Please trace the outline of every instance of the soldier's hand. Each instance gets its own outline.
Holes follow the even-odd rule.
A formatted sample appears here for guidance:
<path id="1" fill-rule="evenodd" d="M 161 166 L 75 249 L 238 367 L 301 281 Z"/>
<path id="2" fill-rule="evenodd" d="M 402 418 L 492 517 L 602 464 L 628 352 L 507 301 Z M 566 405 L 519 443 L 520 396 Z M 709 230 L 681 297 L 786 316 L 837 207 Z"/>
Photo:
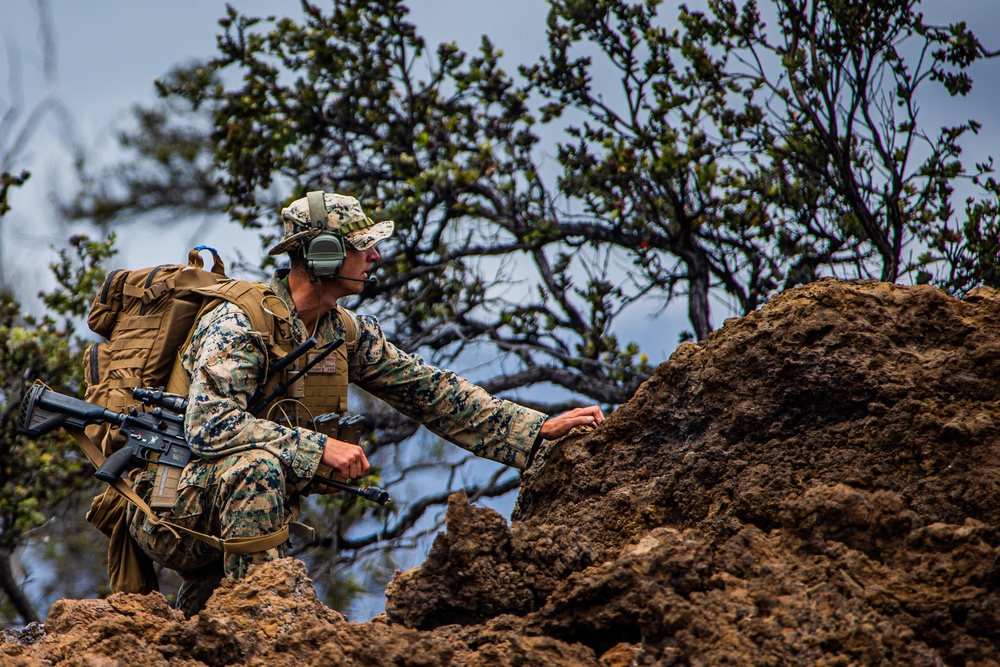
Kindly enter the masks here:
<path id="1" fill-rule="evenodd" d="M 338 475 L 347 479 L 356 479 L 362 477 L 369 469 L 369 463 L 361 447 L 357 445 L 327 437 L 321 463 L 327 465 Z"/>
<path id="2" fill-rule="evenodd" d="M 548 418 L 543 424 L 540 433 L 541 437 L 546 440 L 554 440 L 562 437 L 569 433 L 574 427 L 582 425 L 589 426 L 597 426 L 605 419 L 599 406 L 589 406 L 574 409 L 556 416 Z"/>

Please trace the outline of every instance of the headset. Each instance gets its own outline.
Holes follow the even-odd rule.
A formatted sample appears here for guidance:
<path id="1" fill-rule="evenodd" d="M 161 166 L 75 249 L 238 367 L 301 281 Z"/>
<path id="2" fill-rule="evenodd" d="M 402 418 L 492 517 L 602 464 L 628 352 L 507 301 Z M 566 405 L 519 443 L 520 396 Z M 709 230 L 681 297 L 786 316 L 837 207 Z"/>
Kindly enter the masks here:
<path id="1" fill-rule="evenodd" d="M 305 246 L 304 257 L 308 268 L 316 281 L 326 278 L 339 278 L 359 282 L 374 287 L 378 285 L 378 280 L 375 276 L 365 279 L 355 278 L 339 275 L 346 257 L 345 241 L 343 235 L 330 231 L 327 225 L 328 212 L 325 205 L 324 192 L 320 191 L 307 192 L 307 201 L 309 209 L 309 221 L 312 229 L 323 230 Z"/>
<path id="2" fill-rule="evenodd" d="M 320 234 L 311 240 L 306 247 L 304 255 L 308 268 L 317 279 L 332 278 L 339 276 L 346 255 L 345 244 L 343 236 L 329 230 L 327 226 L 327 217 L 328 213 L 325 205 L 324 192 L 320 191 L 307 192 L 307 201 L 309 209 L 309 222 L 313 229 L 321 230 Z"/>

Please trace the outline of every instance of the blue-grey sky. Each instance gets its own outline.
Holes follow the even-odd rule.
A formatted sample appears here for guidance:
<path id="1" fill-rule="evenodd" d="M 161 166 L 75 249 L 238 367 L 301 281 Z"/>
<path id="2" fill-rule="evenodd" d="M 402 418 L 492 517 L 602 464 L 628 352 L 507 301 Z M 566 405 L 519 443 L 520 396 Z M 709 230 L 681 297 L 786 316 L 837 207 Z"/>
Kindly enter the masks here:
<path id="1" fill-rule="evenodd" d="M 226 2 L 219 0 L 156 2 L 132 0 L 104 0 L 97 11 L 92 4 L 62 0 L 48 0 L 56 55 L 55 84 L 47 83 L 38 32 L 39 19 L 35 0 L 6 0 L 0 30 L 5 48 L 0 53 L 0 111 L 14 99 L 24 115 L 49 94 L 64 106 L 71 122 L 71 137 L 67 137 L 52 114 L 36 132 L 15 166 L 33 172 L 28 185 L 11 191 L 11 212 L 0 226 L 0 273 L 14 283 L 27 309 L 41 310 L 34 298 L 39 286 L 49 280 L 48 259 L 40 261 L 37 251 L 64 243 L 68 231 L 56 225 L 57 217 L 51 201 L 54 192 L 71 193 L 75 187 L 67 144 L 70 140 L 84 147 L 90 159 L 108 162 L 115 153 L 114 131 L 128 120 L 131 106 L 156 99 L 152 82 L 180 62 L 214 55 L 219 18 L 225 15 Z M 411 19 L 430 45 L 453 40 L 468 52 L 477 49 L 482 34 L 488 34 L 503 51 L 508 70 L 537 58 L 545 49 L 546 3 L 536 0 L 421 0 L 412 3 Z M 204 224 L 194 223 L 172 234 L 133 226 L 119 241 L 116 265 L 128 266 L 184 260 L 188 248 L 198 242 L 212 245 L 231 258 L 237 249 L 250 256 L 260 252 L 255 234 L 238 232 L 221 217 Z M 645 316 L 636 321 L 627 339 L 638 340 L 645 334 L 664 341 L 648 351 L 651 359 L 662 362 L 674 348 L 680 330 L 687 328 L 681 304 L 666 336 L 663 324 Z M 229 2 L 242 13 L 259 16 L 278 15 L 301 16 L 299 0 L 233 0 Z M 0 134 L 0 150 L 10 143 Z"/>
<path id="2" fill-rule="evenodd" d="M 63 240 L 67 234 L 55 224 L 55 212 L 49 203 L 54 191 L 70 192 L 74 186 L 67 145 L 72 142 L 82 146 L 91 156 L 114 155 L 114 132 L 128 120 L 131 106 L 154 99 L 153 81 L 178 63 L 214 55 L 219 18 L 225 15 L 227 3 L 221 0 L 181 0 L 157 3 L 146 0 L 103 0 L 99 5 L 63 0 L 48 0 L 47 5 L 54 38 L 55 78 L 49 82 L 39 36 L 39 14 L 36 0 L 5 0 L 0 23 L 0 113 L 13 106 L 20 113 L 6 127 L 0 124 L 0 153 L 11 145 L 15 133 L 26 126 L 31 111 L 43 100 L 56 100 L 66 109 L 71 129 L 68 136 L 51 112 L 33 134 L 24 151 L 19 152 L 13 167 L 33 172 L 28 185 L 11 192 L 12 211 L 0 228 L 0 270 L 9 280 L 19 283 L 30 308 L 36 283 L 45 279 L 47 262 L 23 252 L 27 248 L 38 249 Z M 531 59 L 544 47 L 545 4 L 532 0 L 420 0 L 412 17 L 430 43 L 455 40 L 468 51 L 475 48 L 482 33 L 502 35 L 512 62 Z M 243 13 L 258 16 L 278 15 L 301 16 L 299 0 L 231 0 L 230 4 Z M 208 241 L 226 252 L 230 245 L 250 253 L 258 251 L 252 235 L 231 234 L 234 228 L 211 224 Z M 121 261 L 140 261 L 144 248 L 121 242 Z M 179 252 L 191 239 L 178 238 Z"/>

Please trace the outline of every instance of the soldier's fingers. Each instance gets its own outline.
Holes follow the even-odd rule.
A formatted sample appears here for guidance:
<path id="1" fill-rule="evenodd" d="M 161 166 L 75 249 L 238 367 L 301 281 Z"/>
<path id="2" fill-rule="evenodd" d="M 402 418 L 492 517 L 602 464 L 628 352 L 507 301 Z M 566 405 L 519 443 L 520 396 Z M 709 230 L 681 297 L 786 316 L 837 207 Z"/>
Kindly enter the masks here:
<path id="1" fill-rule="evenodd" d="M 360 458 L 356 461 L 357 467 L 357 473 L 354 478 L 356 478 L 364 476 L 368 470 L 370 466 L 368 461 L 364 453 L 359 449 Z"/>
<path id="2" fill-rule="evenodd" d="M 570 420 L 572 426 L 584 425 L 587 426 L 592 426 L 596 425 L 597 421 L 593 415 L 588 414 L 574 417 Z"/>
<path id="3" fill-rule="evenodd" d="M 599 406 L 595 405 L 575 409 L 572 413 L 575 416 L 590 417 L 596 420 L 599 419 L 603 419 L 603 414 Z"/>
<path id="4" fill-rule="evenodd" d="M 370 467 L 363 450 L 357 445 L 329 438 L 328 439 L 320 462 L 330 466 L 340 476 L 350 479 L 356 478 L 364 475 Z"/>
<path id="5" fill-rule="evenodd" d="M 595 426 L 603 421 L 603 414 L 598 406 L 592 406 L 585 408 L 576 408 L 560 415 L 550 418 L 543 423 L 540 433 L 543 438 L 549 440 L 557 439 L 566 435 L 575 427 L 580 425 Z"/>

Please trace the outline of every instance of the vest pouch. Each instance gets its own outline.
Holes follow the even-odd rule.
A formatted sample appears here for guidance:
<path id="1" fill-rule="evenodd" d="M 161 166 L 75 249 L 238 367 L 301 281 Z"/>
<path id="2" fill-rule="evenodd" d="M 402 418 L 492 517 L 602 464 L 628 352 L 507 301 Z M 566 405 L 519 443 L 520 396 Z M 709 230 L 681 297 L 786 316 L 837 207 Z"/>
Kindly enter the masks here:
<path id="1" fill-rule="evenodd" d="M 312 368 L 302 380 L 304 384 L 304 395 L 307 399 L 306 403 L 312 409 L 322 408 L 324 412 L 332 412 L 343 414 L 347 411 L 348 385 L 348 345 L 343 345 Z M 310 360 L 317 355 L 312 352 L 309 356 Z"/>
<path id="2" fill-rule="evenodd" d="M 155 477 L 148 505 L 154 510 L 158 511 L 174 509 L 179 492 L 178 490 L 183 468 L 175 466 L 150 463 L 147 470 L 155 470 Z"/>
<path id="3" fill-rule="evenodd" d="M 354 444 L 359 444 L 360 442 L 365 420 L 363 415 L 349 415 L 342 417 L 339 421 L 339 432 L 338 439 Z"/>
<path id="4" fill-rule="evenodd" d="M 364 421 L 363 415 L 348 415 L 342 417 L 335 413 L 327 413 L 307 422 L 306 427 L 329 437 L 353 444 L 359 444 L 361 438 Z"/>
<path id="5" fill-rule="evenodd" d="M 164 378 L 168 377 L 194 324 L 198 313 L 202 306 L 202 299 L 197 294 L 186 297 L 179 297 L 168 300 L 164 307 L 167 313 L 156 317 L 160 324 L 159 328 L 155 330 L 155 336 L 149 352 L 149 361 L 144 374 L 148 378 Z"/>
<path id="6" fill-rule="evenodd" d="M 326 413 L 308 421 L 306 424 L 307 428 L 332 438 L 339 439 L 340 423 L 340 415 L 335 413 Z"/>

